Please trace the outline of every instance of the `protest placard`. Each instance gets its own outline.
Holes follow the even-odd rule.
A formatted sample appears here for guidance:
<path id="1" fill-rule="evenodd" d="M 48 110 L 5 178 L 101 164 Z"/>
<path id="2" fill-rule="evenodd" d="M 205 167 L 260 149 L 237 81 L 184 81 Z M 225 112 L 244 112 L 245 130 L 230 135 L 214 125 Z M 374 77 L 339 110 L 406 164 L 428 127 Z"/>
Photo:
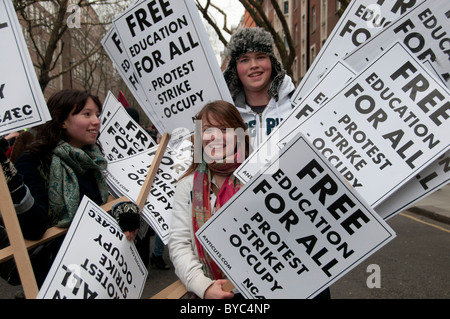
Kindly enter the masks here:
<path id="1" fill-rule="evenodd" d="M 343 60 L 358 72 L 366 67 L 367 63 L 380 54 L 395 41 L 400 40 L 420 61 L 425 62 L 425 65 L 435 72 L 433 74 L 440 78 L 447 87 L 450 87 L 450 30 L 450 20 L 449 16 L 450 6 L 450 1 L 428 0 L 419 4 L 371 38 L 363 44 L 348 54 Z"/>
<path id="2" fill-rule="evenodd" d="M 11 132 L 33 127 L 44 123 L 51 118 L 41 89 L 22 33 L 22 29 L 20 25 L 11 0 L 0 0 L 0 37 L 2 44 L 2 48 L 0 54 L 0 135 L 5 135 Z"/>
<path id="3" fill-rule="evenodd" d="M 127 240 L 114 218 L 103 210 L 88 198 L 84 197 L 81 202 L 76 214 L 66 235 L 53 264 L 36 298 L 41 299 L 137 299 L 141 296 L 147 276 L 147 271 L 133 243 Z"/>
<path id="4" fill-rule="evenodd" d="M 155 126 L 159 132 L 167 132 L 164 124 L 160 122 L 158 117 L 152 108 L 144 107 L 149 103 L 141 84 L 138 80 L 131 65 L 127 55 L 124 50 L 126 50 L 118 38 L 118 35 L 113 25 L 102 40 L 102 44 L 105 50 L 118 71 L 121 77 L 126 84 L 133 96 L 151 121 Z"/>
<path id="5" fill-rule="evenodd" d="M 394 232 L 347 183 L 331 164 L 300 133 L 282 149 L 279 156 L 273 159 L 214 215 L 209 220 L 196 234 L 202 245 L 226 275 L 246 298 L 311 298 L 318 294 L 366 258 L 395 237 Z"/>
<path id="6" fill-rule="evenodd" d="M 429 195 L 449 183 L 450 179 L 450 152 L 448 151 L 425 168 L 393 194 L 377 206 L 375 210 L 383 219 L 388 219 L 394 216 L 398 213 L 410 207 L 415 203 Z"/>
<path id="7" fill-rule="evenodd" d="M 264 143 L 235 171 L 235 175 L 242 181 L 247 182 L 261 167 L 265 163 L 275 154 L 293 137 L 301 130 L 301 123 L 314 113 L 319 105 L 328 100 L 333 88 L 338 89 L 337 83 L 342 83 L 344 86 L 345 78 L 339 78 L 341 73 L 344 77 L 346 71 L 348 72 L 352 69 L 348 66 L 344 69 L 335 65 L 323 76 L 312 90 L 294 108 L 292 114 L 287 117 L 272 133 Z M 391 217 L 448 183 L 450 174 L 448 156 L 444 156 L 434 161 L 425 168 L 420 174 L 409 181 L 375 208 L 382 218 L 387 219 Z M 340 61 L 343 65 L 346 65 L 345 61 Z M 334 68 L 338 72 L 332 72 Z M 312 96 L 315 98 L 310 102 Z M 330 83 L 336 83 L 332 86 Z"/>
<path id="8" fill-rule="evenodd" d="M 399 42 L 387 49 L 365 69 L 349 82 L 348 86 L 337 93 L 318 111 L 301 124 L 300 129 L 312 142 L 334 165 L 356 190 L 374 207 L 391 195 L 410 179 L 448 150 L 450 138 L 446 129 L 447 112 L 449 101 L 449 93 L 447 88 L 431 74 L 415 57 L 411 52 Z"/>
<path id="9" fill-rule="evenodd" d="M 120 103 L 116 97 L 115 97 L 111 91 L 108 91 L 102 106 L 102 111 L 100 115 L 101 126 L 103 126 L 109 119 L 114 112 L 114 111 Z"/>
<path id="10" fill-rule="evenodd" d="M 169 237 L 172 209 L 172 203 L 177 180 L 187 169 L 190 165 L 192 161 L 192 143 L 186 140 L 180 144 L 178 148 L 167 148 L 163 157 L 148 197 L 142 212 L 142 215 L 150 226 L 152 227 L 165 244 L 168 242 Z M 106 177 L 110 190 L 116 197 L 125 196 L 136 202 L 148 171 L 158 148 L 154 147 L 146 151 L 120 159 L 109 162 Z"/>
<path id="11" fill-rule="evenodd" d="M 348 53 L 365 42 L 403 14 L 407 12 L 425 0 L 400 1 L 360 0 L 352 0 L 348 6 L 317 55 L 292 96 L 291 101 L 295 104 L 301 100 L 316 83 L 325 72 Z"/>
<path id="12" fill-rule="evenodd" d="M 113 21 L 115 30 L 119 36 L 115 41 L 124 47 L 131 66 L 147 97 L 148 103 L 143 107 L 152 108 L 171 135 L 172 139 L 178 139 L 193 134 L 193 118 L 200 109 L 208 102 L 214 100 L 221 100 L 232 101 L 231 97 L 195 4 L 192 0 L 161 0 L 157 1 L 142 1 L 132 6 Z"/>
<path id="13" fill-rule="evenodd" d="M 233 173 L 237 177 L 243 182 L 247 182 L 253 176 L 273 157 L 279 152 L 280 148 L 299 132 L 299 128 L 300 124 L 317 111 L 331 96 L 345 85 L 356 73 L 344 63 L 338 61 L 334 66 L 329 69 L 325 75 L 321 78 L 302 100 L 298 102 L 289 115 L 275 128 L 272 131 L 265 141 L 263 141 Z M 283 139 L 284 144 L 280 144 L 280 139 Z"/>
<path id="14" fill-rule="evenodd" d="M 102 121 L 99 138 L 106 159 L 110 161 L 128 156 L 141 152 L 156 145 L 156 143 L 150 135 L 136 122 L 131 117 L 119 101 L 111 107 L 108 107 L 106 112 L 107 116 L 107 119 L 101 119 Z"/>

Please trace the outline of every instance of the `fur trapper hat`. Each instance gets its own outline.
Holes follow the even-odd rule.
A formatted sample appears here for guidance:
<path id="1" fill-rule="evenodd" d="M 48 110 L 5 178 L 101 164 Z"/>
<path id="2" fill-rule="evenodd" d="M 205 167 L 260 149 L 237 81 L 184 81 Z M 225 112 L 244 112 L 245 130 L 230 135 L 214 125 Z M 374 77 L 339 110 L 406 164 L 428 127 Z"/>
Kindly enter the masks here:
<path id="1" fill-rule="evenodd" d="M 224 77 L 233 98 L 234 100 L 239 92 L 243 90 L 243 86 L 238 76 L 236 68 L 237 60 L 243 55 L 250 52 L 260 52 L 268 55 L 272 63 L 272 82 L 268 93 L 270 97 L 278 98 L 278 92 L 286 73 L 281 64 L 275 56 L 273 48 L 273 39 L 270 33 L 259 27 L 254 27 L 252 28 L 239 28 L 232 36 L 227 47 L 230 58 L 227 66 L 224 72 Z"/>

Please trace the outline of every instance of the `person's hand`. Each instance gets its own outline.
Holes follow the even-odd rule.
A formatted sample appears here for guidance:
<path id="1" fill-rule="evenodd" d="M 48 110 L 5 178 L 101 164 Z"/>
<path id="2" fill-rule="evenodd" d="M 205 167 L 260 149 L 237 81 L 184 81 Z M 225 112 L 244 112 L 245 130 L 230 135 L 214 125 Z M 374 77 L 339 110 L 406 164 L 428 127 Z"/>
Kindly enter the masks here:
<path id="1" fill-rule="evenodd" d="M 140 217 L 139 208 L 134 202 L 128 201 L 130 202 L 120 202 L 114 205 L 111 210 L 111 215 L 115 218 L 126 237 L 128 241 L 133 241 L 135 238 L 140 226 Z"/>
<path id="2" fill-rule="evenodd" d="M 133 241 L 135 238 L 139 229 L 135 229 L 134 231 L 124 231 L 124 233 L 128 241 Z"/>
<path id="3" fill-rule="evenodd" d="M 230 299 L 234 297 L 234 293 L 232 292 L 227 292 L 222 289 L 222 287 L 228 280 L 223 279 L 219 279 L 209 286 L 205 292 L 204 297 L 206 299 Z"/>
<path id="4" fill-rule="evenodd" d="M 11 140 L 18 137 L 20 134 L 19 132 L 15 131 L 16 132 L 12 132 L 5 136 L 4 139 L 8 141 L 9 140 Z"/>

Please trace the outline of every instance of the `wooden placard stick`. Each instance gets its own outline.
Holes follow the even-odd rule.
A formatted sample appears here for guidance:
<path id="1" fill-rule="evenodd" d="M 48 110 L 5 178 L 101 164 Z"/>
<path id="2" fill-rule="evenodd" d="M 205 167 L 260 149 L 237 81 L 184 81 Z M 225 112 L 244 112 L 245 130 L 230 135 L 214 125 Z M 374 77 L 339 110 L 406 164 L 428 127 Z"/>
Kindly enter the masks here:
<path id="1" fill-rule="evenodd" d="M 160 165 L 163 156 L 168 144 L 170 137 L 168 133 L 164 133 L 161 140 L 156 153 L 154 157 L 151 165 L 147 174 L 142 188 L 137 199 L 136 204 L 141 212 L 148 197 L 150 191 L 155 177 Z"/>
<path id="2" fill-rule="evenodd" d="M 39 291 L 25 242 L 16 213 L 14 205 L 10 195 L 10 192 L 2 169 L 0 169 L 0 210 L 2 215 L 9 240 L 14 256 L 15 261 L 25 295 L 27 299 L 35 299 Z"/>
<path id="3" fill-rule="evenodd" d="M 222 286 L 222 289 L 223 291 L 230 292 L 234 290 L 235 288 L 234 284 L 229 280 Z"/>

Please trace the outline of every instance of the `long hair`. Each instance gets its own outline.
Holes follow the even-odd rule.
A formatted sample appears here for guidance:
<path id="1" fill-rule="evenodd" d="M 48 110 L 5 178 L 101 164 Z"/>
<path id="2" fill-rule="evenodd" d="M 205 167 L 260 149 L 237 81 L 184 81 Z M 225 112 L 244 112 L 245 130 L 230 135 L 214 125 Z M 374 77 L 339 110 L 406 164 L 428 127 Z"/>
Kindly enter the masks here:
<path id="1" fill-rule="evenodd" d="M 52 119 L 49 121 L 35 128 L 35 140 L 29 147 L 29 152 L 38 153 L 45 155 L 49 155 L 56 146 L 60 140 L 68 141 L 68 137 L 65 129 L 62 128 L 63 123 L 71 113 L 74 114 L 78 114 L 84 107 L 88 99 L 91 98 L 98 107 L 100 112 L 102 111 L 102 104 L 97 96 L 92 95 L 88 92 L 74 89 L 66 89 L 58 92 L 49 98 L 47 105 Z"/>
<path id="2" fill-rule="evenodd" d="M 245 132 L 244 141 L 244 151 L 245 155 L 244 159 L 248 157 L 249 153 L 249 137 L 247 127 L 240 114 L 236 107 L 232 104 L 228 102 L 219 100 L 208 103 L 202 109 L 196 116 L 194 120 L 200 121 L 204 115 L 208 119 L 213 119 L 222 125 L 223 127 L 235 129 L 242 129 L 242 132 Z M 198 167 L 201 163 L 193 160 L 191 164 L 184 174 L 180 178 L 180 180 L 185 177 L 195 172 Z M 201 138 L 195 138 L 193 143 L 202 143 Z"/>

